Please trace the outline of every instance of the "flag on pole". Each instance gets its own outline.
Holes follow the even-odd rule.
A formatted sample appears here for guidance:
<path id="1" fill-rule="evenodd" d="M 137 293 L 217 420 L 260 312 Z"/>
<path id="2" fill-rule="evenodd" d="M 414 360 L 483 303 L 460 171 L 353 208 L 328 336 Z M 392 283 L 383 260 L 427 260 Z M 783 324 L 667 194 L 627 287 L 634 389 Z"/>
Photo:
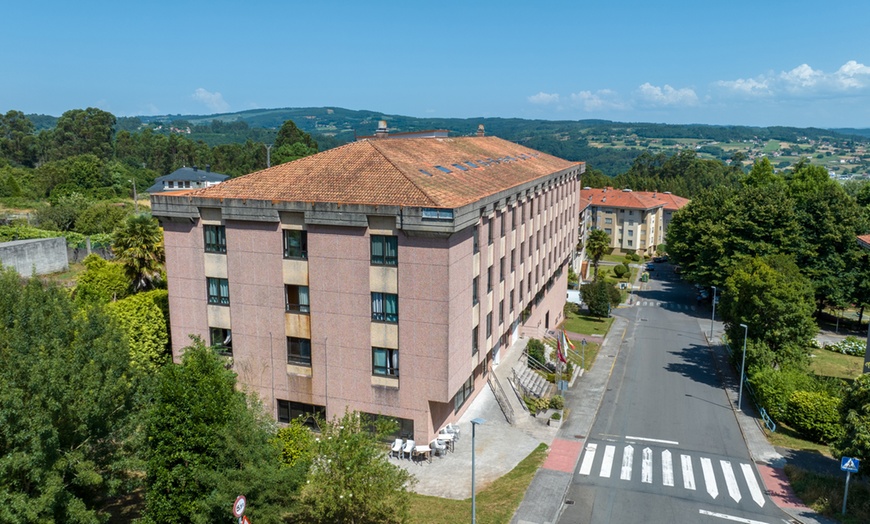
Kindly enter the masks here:
<path id="1" fill-rule="evenodd" d="M 562 333 L 567 346 L 570 346 L 571 349 L 576 351 L 576 348 L 574 344 L 568 339 L 566 331 L 563 328 Z"/>
<path id="2" fill-rule="evenodd" d="M 565 355 L 562 344 L 564 343 L 561 341 L 565 339 L 564 331 L 558 335 L 561 335 L 556 338 L 556 355 L 563 364 L 567 364 L 569 362 L 565 359 Z"/>

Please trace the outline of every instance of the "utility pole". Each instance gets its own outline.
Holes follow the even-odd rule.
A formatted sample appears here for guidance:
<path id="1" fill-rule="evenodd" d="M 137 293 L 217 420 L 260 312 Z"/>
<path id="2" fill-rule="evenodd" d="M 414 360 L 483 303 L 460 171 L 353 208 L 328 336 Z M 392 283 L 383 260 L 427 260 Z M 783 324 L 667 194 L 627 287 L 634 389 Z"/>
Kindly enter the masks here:
<path id="1" fill-rule="evenodd" d="M 270 151 L 273 146 L 273 144 L 266 144 L 267 154 L 267 168 L 270 168 L 271 166 Z"/>

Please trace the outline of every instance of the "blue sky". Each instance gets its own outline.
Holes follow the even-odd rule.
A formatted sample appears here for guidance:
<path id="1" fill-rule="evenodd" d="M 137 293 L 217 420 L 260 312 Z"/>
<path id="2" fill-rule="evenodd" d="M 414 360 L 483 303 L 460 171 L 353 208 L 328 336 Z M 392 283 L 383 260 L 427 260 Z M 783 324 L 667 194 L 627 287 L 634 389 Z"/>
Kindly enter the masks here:
<path id="1" fill-rule="evenodd" d="M 150 0 L 145 2 L 36 0 L 4 3 L 0 48 L 0 109 L 59 115 L 70 108 L 99 107 L 120 116 L 167 114 L 208 114 L 258 108 L 332 106 L 422 117 L 510 117 L 576 120 L 590 118 L 643 122 L 836 127 L 870 127 L 870 1 L 815 1 L 583 1 L 443 0 L 435 2 L 395 1 L 221 1 Z"/>

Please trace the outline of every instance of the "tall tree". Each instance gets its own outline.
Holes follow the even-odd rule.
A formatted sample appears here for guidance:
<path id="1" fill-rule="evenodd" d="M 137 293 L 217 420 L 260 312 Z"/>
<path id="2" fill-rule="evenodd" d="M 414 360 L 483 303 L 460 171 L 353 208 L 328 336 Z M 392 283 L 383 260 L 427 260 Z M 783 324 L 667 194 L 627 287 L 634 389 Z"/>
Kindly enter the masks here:
<path id="1" fill-rule="evenodd" d="M 50 160 L 57 160 L 72 156 L 86 154 L 92 154 L 102 159 L 108 159 L 112 154 L 113 148 L 114 128 L 116 121 L 115 116 L 108 112 L 95 108 L 68 110 L 58 119 L 56 127 L 50 134 L 51 140 L 50 149 L 46 152 Z"/>
<path id="2" fill-rule="evenodd" d="M 279 130 L 275 139 L 274 146 L 276 148 L 286 145 L 292 146 L 294 144 L 301 143 L 307 148 L 317 152 L 318 148 L 317 142 L 307 133 L 300 130 L 292 120 L 286 120 Z"/>
<path id="3" fill-rule="evenodd" d="M 594 271 L 594 278 L 598 280 L 598 269 L 600 261 L 603 257 L 610 250 L 611 238 L 604 230 L 598 229 L 594 229 L 589 232 L 585 246 L 588 257 L 592 260 Z"/>
<path id="4" fill-rule="evenodd" d="M 224 360 L 199 340 L 194 338 L 194 343 L 183 350 L 181 365 L 163 366 L 146 417 L 146 523 L 190 523 L 233 522 L 230 510 L 235 496 L 244 492 L 248 501 L 248 514 L 254 522 L 275 523 L 284 522 L 302 477 L 301 469 L 281 467 L 281 449 L 274 437 L 274 424 L 253 398 L 237 390 L 235 373 L 226 369 Z"/>
<path id="5" fill-rule="evenodd" d="M 740 324 L 747 324 L 750 338 L 761 341 L 772 351 L 771 362 L 773 366 L 790 365 L 802 366 L 808 357 L 805 349 L 818 330 L 812 316 L 814 309 L 812 288 L 790 256 L 776 254 L 775 256 L 746 258 L 735 265 L 724 286 L 720 301 L 720 312 L 725 320 L 729 337 L 733 340 L 742 340 L 743 330 Z"/>
<path id="6" fill-rule="evenodd" d="M 76 309 L 64 289 L 32 279 L 23 285 L 14 270 L 0 270 L 0 431 L 0 518 L 5 522 L 46 522 L 97 523 L 106 520 L 99 508 L 123 485 L 131 457 L 121 447 L 129 441 L 135 390 L 123 337 L 116 325 L 98 308 Z"/>
<path id="7" fill-rule="evenodd" d="M 10 110 L 4 115 L 0 115 L 0 155 L 14 163 L 30 167 L 35 166 L 37 150 L 36 145 L 35 127 L 32 123 L 22 112 Z"/>
<path id="8" fill-rule="evenodd" d="M 163 234 L 158 222 L 149 214 L 142 213 L 130 216 L 119 228 L 114 231 L 112 239 L 112 249 L 115 256 L 124 266 L 134 291 L 139 291 L 153 288 L 161 273 L 165 259 L 163 240 Z"/>
<path id="9" fill-rule="evenodd" d="M 870 373 L 864 373 L 855 379 L 848 389 L 841 405 L 841 414 L 843 419 L 844 435 L 837 444 L 833 446 L 836 455 L 840 457 L 845 456 L 857 458 L 862 461 L 870 461 Z"/>

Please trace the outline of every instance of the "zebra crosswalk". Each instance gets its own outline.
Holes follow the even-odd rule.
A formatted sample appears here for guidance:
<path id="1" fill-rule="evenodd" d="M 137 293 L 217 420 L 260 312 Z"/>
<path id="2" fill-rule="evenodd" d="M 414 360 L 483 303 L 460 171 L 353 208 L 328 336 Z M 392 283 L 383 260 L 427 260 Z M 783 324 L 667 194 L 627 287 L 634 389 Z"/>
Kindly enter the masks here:
<path id="1" fill-rule="evenodd" d="M 679 470 L 675 469 L 674 462 L 677 457 L 668 448 L 657 452 L 648 446 L 638 450 L 631 443 L 623 445 L 588 442 L 585 447 L 578 474 L 582 476 L 597 476 L 603 478 L 610 478 L 618 472 L 619 481 L 631 481 L 637 463 L 636 458 L 640 458 L 640 482 L 644 484 L 652 484 L 658 481 L 664 486 L 676 488 L 680 484 L 684 490 L 697 491 L 699 485 L 696 481 L 696 477 L 702 483 L 702 488 L 714 500 L 720 496 L 727 497 L 738 503 L 743 500 L 745 492 L 760 507 L 765 506 L 765 499 L 758 480 L 751 465 L 747 463 L 739 463 L 737 469 L 732 461 L 702 456 L 697 457 L 679 452 Z M 677 484 L 675 471 L 679 471 L 679 484 Z M 656 470 L 661 471 L 657 476 Z M 618 468 L 615 472 L 614 465 Z"/>
<path id="2" fill-rule="evenodd" d="M 697 306 L 693 305 L 667 302 L 644 300 L 639 300 L 635 302 L 635 306 L 656 307 L 660 307 L 672 310 L 694 311 L 697 310 Z"/>

